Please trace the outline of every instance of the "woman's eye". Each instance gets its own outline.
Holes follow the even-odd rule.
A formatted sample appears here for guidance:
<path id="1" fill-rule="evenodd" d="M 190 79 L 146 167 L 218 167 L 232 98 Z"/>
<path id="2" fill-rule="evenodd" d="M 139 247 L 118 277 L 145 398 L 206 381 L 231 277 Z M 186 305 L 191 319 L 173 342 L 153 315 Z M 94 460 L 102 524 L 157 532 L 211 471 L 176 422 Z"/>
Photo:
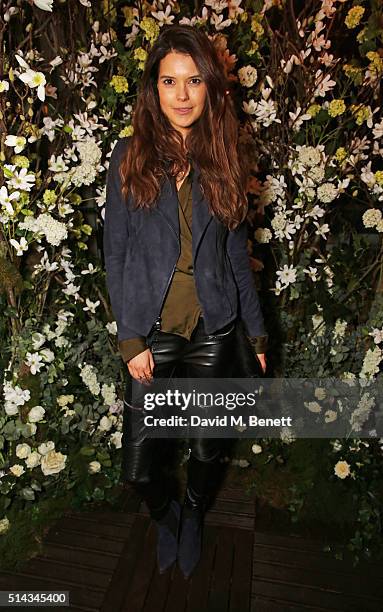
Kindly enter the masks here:
<path id="1" fill-rule="evenodd" d="M 199 84 L 203 81 L 199 78 L 197 77 L 190 79 L 190 83 L 195 84 Z M 171 84 L 173 83 L 173 79 L 164 79 L 163 82 L 166 85 Z"/>

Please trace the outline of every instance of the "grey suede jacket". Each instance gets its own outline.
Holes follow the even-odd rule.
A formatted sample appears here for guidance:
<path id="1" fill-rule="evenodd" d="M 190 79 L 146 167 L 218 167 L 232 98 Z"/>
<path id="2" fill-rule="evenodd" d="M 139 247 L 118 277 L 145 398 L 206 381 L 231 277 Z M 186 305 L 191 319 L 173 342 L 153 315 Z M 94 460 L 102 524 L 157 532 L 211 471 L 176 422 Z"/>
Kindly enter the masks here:
<path id="1" fill-rule="evenodd" d="M 149 210 L 135 209 L 130 191 L 127 203 L 123 200 L 119 170 L 119 165 L 129 145 L 130 137 L 119 139 L 112 153 L 107 175 L 106 201 L 103 238 L 107 286 L 117 326 L 119 342 L 139 336 L 147 336 L 160 315 L 167 290 L 174 272 L 180 250 L 177 190 L 174 178 L 170 177 L 164 181 L 155 207 Z M 243 319 L 249 336 L 267 336 L 259 301 L 253 278 L 247 251 L 247 230 L 244 222 L 236 231 L 230 231 L 208 211 L 208 204 L 203 195 L 198 182 L 199 168 L 193 163 L 192 197 L 193 201 L 192 228 L 192 247 L 195 284 L 204 319 L 206 333 L 211 334 L 231 322 L 239 315 Z"/>

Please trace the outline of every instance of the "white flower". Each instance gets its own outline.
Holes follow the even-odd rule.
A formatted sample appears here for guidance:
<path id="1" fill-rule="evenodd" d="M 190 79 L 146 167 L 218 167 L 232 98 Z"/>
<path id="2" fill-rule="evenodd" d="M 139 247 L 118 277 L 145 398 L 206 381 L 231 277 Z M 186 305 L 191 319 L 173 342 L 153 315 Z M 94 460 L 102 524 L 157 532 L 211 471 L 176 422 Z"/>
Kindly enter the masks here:
<path id="1" fill-rule="evenodd" d="M 324 183 L 317 188 L 317 195 L 319 200 L 325 203 L 328 203 L 334 200 L 337 196 L 338 195 L 338 191 L 336 187 L 331 183 L 327 182 L 328 183 Z"/>
<path id="2" fill-rule="evenodd" d="M 364 226 L 367 228 L 372 228 L 378 225 L 378 224 L 382 219 L 382 212 L 378 209 L 372 208 L 374 209 L 369 209 L 364 213 L 362 218 Z"/>
<path id="3" fill-rule="evenodd" d="M 122 447 L 122 432 L 117 431 L 111 434 L 109 439 L 111 443 L 115 445 L 116 449 L 118 449 Z"/>
<path id="4" fill-rule="evenodd" d="M 26 143 L 27 142 L 25 137 L 13 135 L 8 135 L 5 140 L 5 144 L 10 147 L 14 148 L 15 155 L 21 152 L 25 147 Z"/>
<path id="5" fill-rule="evenodd" d="M 21 459 L 25 459 L 29 456 L 31 452 L 31 448 L 28 444 L 24 443 L 16 445 L 16 456 Z"/>
<path id="6" fill-rule="evenodd" d="M 45 443 L 41 443 L 38 447 L 38 452 L 42 455 L 44 455 L 55 448 L 55 444 L 53 441 L 49 441 Z"/>
<path id="7" fill-rule="evenodd" d="M 321 407 L 318 403 L 318 402 L 313 401 L 315 402 L 304 402 L 304 405 L 307 407 L 310 412 L 317 413 L 321 412 Z"/>
<path id="8" fill-rule="evenodd" d="M 0 205 L 4 207 L 9 216 L 13 216 L 14 214 L 14 209 L 12 205 L 12 200 L 18 199 L 20 195 L 20 191 L 13 191 L 9 196 L 7 188 L 3 185 L 0 189 Z"/>
<path id="9" fill-rule="evenodd" d="M 369 378 L 376 374 L 378 374 L 379 370 L 379 366 L 382 359 L 383 353 L 382 349 L 377 346 L 372 349 L 368 349 L 364 359 L 362 369 L 359 375 L 363 378 Z"/>
<path id="10" fill-rule="evenodd" d="M 83 269 L 81 272 L 82 275 L 93 274 L 97 272 L 98 270 L 98 268 L 93 266 L 92 262 L 91 264 L 90 262 L 87 269 Z"/>
<path id="11" fill-rule="evenodd" d="M 296 440 L 296 437 L 292 429 L 287 427 L 283 427 L 280 433 L 280 437 L 283 443 L 288 444 L 290 444 Z"/>
<path id="12" fill-rule="evenodd" d="M 9 529 L 10 525 L 10 523 L 9 519 L 5 516 L 4 518 L 0 520 L 0 535 L 2 535 L 6 533 Z"/>
<path id="13" fill-rule="evenodd" d="M 111 385 L 103 384 L 101 389 L 101 393 L 104 399 L 105 404 L 110 406 L 111 405 L 115 404 L 117 398 L 116 397 L 115 387 L 114 383 L 109 384 Z"/>
<path id="14" fill-rule="evenodd" d="M 92 365 L 87 364 L 83 367 L 79 366 L 81 371 L 80 375 L 84 383 L 89 389 L 93 395 L 98 395 L 100 392 L 100 386 L 97 380 L 97 375 Z"/>
<path id="15" fill-rule="evenodd" d="M 25 462 L 27 467 L 30 469 L 32 469 L 40 464 L 41 461 L 41 457 L 39 453 L 35 451 L 33 451 L 27 458 Z"/>
<path id="16" fill-rule="evenodd" d="M 45 75 L 41 72 L 37 72 L 31 69 L 21 56 L 16 53 L 15 57 L 18 62 L 26 71 L 18 76 L 21 80 L 31 88 L 37 88 L 37 96 L 41 101 L 45 101 L 45 86 L 46 82 Z"/>
<path id="17" fill-rule="evenodd" d="M 33 349 L 37 351 L 45 343 L 46 339 L 46 337 L 42 334 L 38 332 L 34 332 L 32 335 L 32 345 Z"/>
<path id="18" fill-rule="evenodd" d="M 2 93 L 9 90 L 9 82 L 4 80 L 0 80 L 0 93 Z"/>
<path id="19" fill-rule="evenodd" d="M 325 399 L 327 395 L 326 390 L 325 388 L 321 387 L 316 387 L 314 393 L 314 395 L 317 399 L 321 400 Z"/>
<path id="20" fill-rule="evenodd" d="M 18 241 L 14 239 L 10 239 L 10 243 L 16 250 L 16 255 L 18 256 L 22 256 L 24 252 L 28 250 L 28 244 L 27 240 L 23 237 L 22 236 L 19 242 Z"/>
<path id="21" fill-rule="evenodd" d="M 42 10 L 52 12 L 52 10 L 53 0 L 33 0 L 34 4 L 39 8 Z"/>
<path id="22" fill-rule="evenodd" d="M 44 364 L 39 354 L 37 353 L 33 353 L 27 352 L 26 357 L 25 363 L 30 367 L 31 374 L 35 375 L 36 373 L 40 371 Z"/>
<path id="23" fill-rule="evenodd" d="M 173 21 L 175 17 L 174 15 L 170 15 L 172 8 L 168 3 L 165 13 L 164 11 L 151 11 L 151 15 L 156 19 L 159 21 L 160 25 L 161 26 L 165 24 L 172 24 Z"/>
<path id="24" fill-rule="evenodd" d="M 345 479 L 346 477 L 350 475 L 350 465 L 345 461 L 338 461 L 334 467 L 334 472 L 337 477 L 341 479 Z"/>
<path id="25" fill-rule="evenodd" d="M 106 328 L 109 334 L 113 335 L 117 335 L 117 326 L 116 321 L 112 321 L 114 322 L 108 323 L 106 324 Z"/>
<path id="26" fill-rule="evenodd" d="M 296 275 L 297 271 L 296 270 L 292 265 L 288 266 L 285 264 L 282 269 L 283 270 L 278 270 L 276 273 L 278 277 L 280 282 L 286 287 L 290 284 L 294 283 L 296 280 Z"/>
<path id="27" fill-rule="evenodd" d="M 67 456 L 61 453 L 54 450 L 50 450 L 42 457 L 41 462 L 41 469 L 44 475 L 50 475 L 58 473 L 64 469 L 67 457 Z"/>
<path id="28" fill-rule="evenodd" d="M 88 472 L 92 474 L 99 472 L 101 469 L 101 464 L 97 461 L 93 461 L 89 463 L 88 468 Z"/>
<path id="29" fill-rule="evenodd" d="M 344 337 L 347 326 L 347 321 L 341 320 L 342 319 L 337 319 L 335 325 L 333 334 L 334 338 L 335 339 L 342 338 Z"/>
<path id="30" fill-rule="evenodd" d="M 103 416 L 101 419 L 97 429 L 103 432 L 109 431 L 111 429 L 112 425 L 112 421 L 107 416 Z"/>
<path id="31" fill-rule="evenodd" d="M 251 449 L 254 454 L 259 454 L 263 452 L 263 449 L 261 445 L 257 444 L 253 444 Z"/>
<path id="32" fill-rule="evenodd" d="M 40 355 L 44 362 L 46 363 L 50 363 L 54 361 L 55 357 L 55 355 L 52 350 L 48 348 L 45 348 L 40 351 Z"/>
<path id="33" fill-rule="evenodd" d="M 41 421 L 44 418 L 45 410 L 42 406 L 35 406 L 30 410 L 28 414 L 28 418 L 29 422 L 33 423 Z"/>
<path id="34" fill-rule="evenodd" d="M 320 164 L 322 160 L 322 153 L 319 147 L 315 147 L 306 145 L 298 146 L 296 148 L 298 152 L 298 161 L 305 166 L 312 167 L 316 166 Z"/>
<path id="35" fill-rule="evenodd" d="M 82 308 L 84 311 L 88 311 L 93 314 L 95 313 L 96 309 L 100 304 L 100 300 L 98 300 L 95 302 L 93 302 L 87 298 L 86 297 L 86 302 L 87 306 Z"/>
<path id="36" fill-rule="evenodd" d="M 255 83 L 257 79 L 257 69 L 249 65 L 244 67 L 243 67 L 238 70 L 238 75 L 240 82 L 240 84 L 244 86 L 249 88 L 253 86 Z"/>
<path id="37" fill-rule="evenodd" d="M 303 270 L 309 277 L 313 282 L 316 282 L 318 280 L 317 273 L 317 268 L 309 266 L 309 267 L 307 270 L 306 268 Z"/>
<path id="38" fill-rule="evenodd" d="M 266 228 L 258 228 L 254 233 L 254 238 L 256 239 L 258 243 L 269 243 L 272 237 L 272 233 L 270 229 Z"/>
<path id="39" fill-rule="evenodd" d="M 14 170 L 12 178 L 8 180 L 8 185 L 15 189 L 27 191 L 31 191 L 32 187 L 35 182 L 35 174 L 29 173 L 27 168 L 22 168 L 18 171 Z"/>
<path id="40" fill-rule="evenodd" d="M 262 100 L 257 103 L 257 107 L 255 111 L 256 119 L 255 124 L 258 122 L 265 127 L 269 127 L 273 122 L 281 123 L 281 120 L 276 116 L 277 110 L 274 100 Z"/>
<path id="41" fill-rule="evenodd" d="M 25 472 L 25 470 L 23 466 L 19 464 L 15 464 L 9 468 L 10 471 L 14 476 L 19 477 Z"/>
<path id="42" fill-rule="evenodd" d="M 29 400 L 31 395 L 29 389 L 23 389 L 18 386 L 13 387 L 12 383 L 7 380 L 4 384 L 3 392 L 5 400 L 4 408 L 7 415 L 12 416 L 18 414 L 18 406 L 22 406 Z"/>
<path id="43" fill-rule="evenodd" d="M 374 341 L 375 344 L 379 344 L 383 342 L 383 328 L 382 328 L 379 330 L 378 328 L 374 328 L 369 334 L 370 335 L 373 337 Z"/>
<path id="44" fill-rule="evenodd" d="M 326 423 L 330 423 L 336 420 L 337 418 L 337 412 L 329 409 L 329 410 L 326 411 L 324 415 L 324 419 Z"/>

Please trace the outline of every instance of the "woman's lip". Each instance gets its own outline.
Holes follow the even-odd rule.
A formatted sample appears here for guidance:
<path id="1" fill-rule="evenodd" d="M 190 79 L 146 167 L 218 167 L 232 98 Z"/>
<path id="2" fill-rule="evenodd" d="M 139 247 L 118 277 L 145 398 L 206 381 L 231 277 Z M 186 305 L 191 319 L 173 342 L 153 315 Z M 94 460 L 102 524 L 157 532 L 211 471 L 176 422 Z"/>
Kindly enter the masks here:
<path id="1" fill-rule="evenodd" d="M 174 110 L 179 113 L 181 114 L 185 114 L 191 111 L 192 110 L 191 106 L 190 108 L 175 108 Z"/>

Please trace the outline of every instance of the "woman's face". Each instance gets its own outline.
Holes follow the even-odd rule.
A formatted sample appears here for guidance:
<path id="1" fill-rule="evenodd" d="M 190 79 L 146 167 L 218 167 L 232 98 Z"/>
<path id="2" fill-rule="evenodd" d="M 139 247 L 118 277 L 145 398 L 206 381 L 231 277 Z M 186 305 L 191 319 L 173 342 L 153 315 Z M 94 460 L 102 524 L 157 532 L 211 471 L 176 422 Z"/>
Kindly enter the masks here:
<path id="1" fill-rule="evenodd" d="M 199 72 L 195 63 L 190 55 L 173 51 L 169 53 L 160 61 L 157 85 L 161 110 L 165 114 L 172 126 L 182 133 L 184 140 L 193 123 L 201 116 L 203 111 L 206 97 L 206 86 Z"/>

